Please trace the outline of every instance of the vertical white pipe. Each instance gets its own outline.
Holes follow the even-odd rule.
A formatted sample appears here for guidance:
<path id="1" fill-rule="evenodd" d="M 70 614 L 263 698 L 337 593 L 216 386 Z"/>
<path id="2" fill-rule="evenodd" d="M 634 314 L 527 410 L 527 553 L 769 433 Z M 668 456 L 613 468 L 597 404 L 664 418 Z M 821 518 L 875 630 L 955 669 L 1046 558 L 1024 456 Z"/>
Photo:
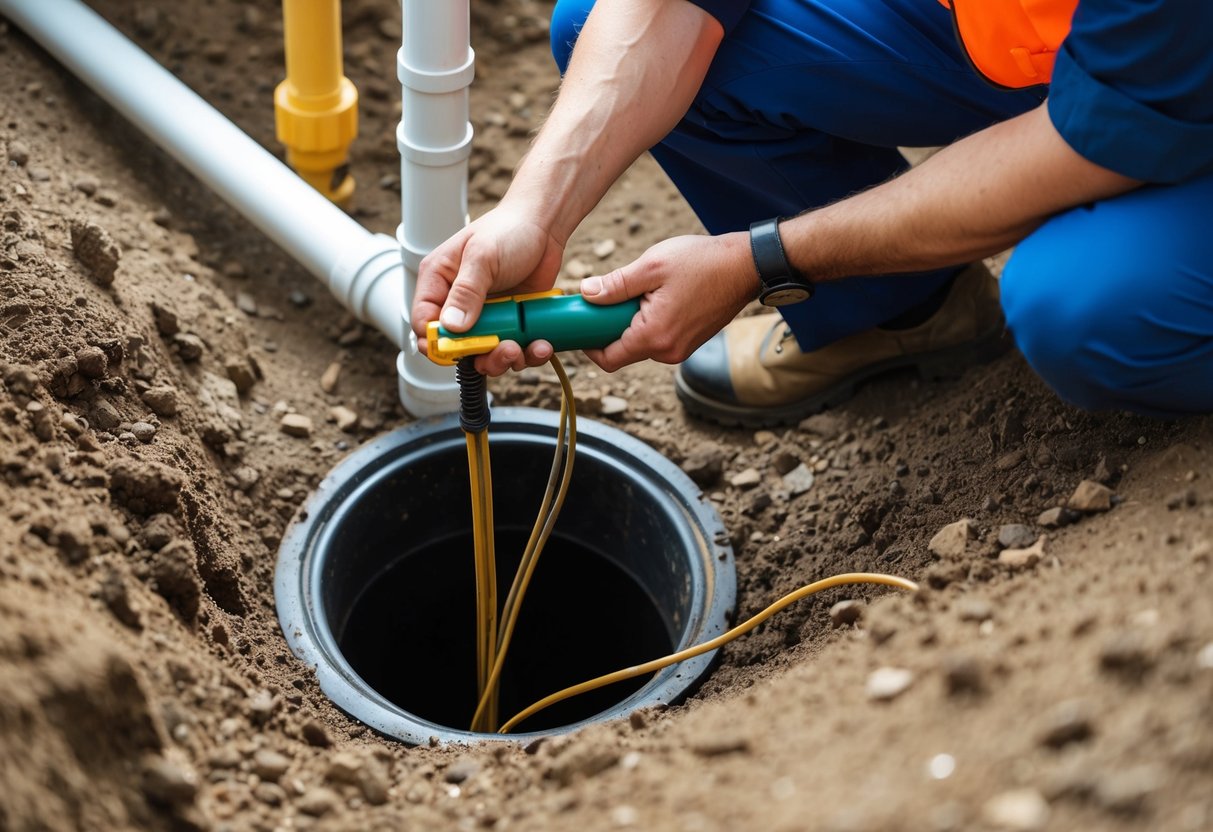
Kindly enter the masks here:
<path id="1" fill-rule="evenodd" d="M 467 160 L 471 149 L 472 129 L 469 119 L 468 90 L 474 71 L 474 54 L 470 47 L 470 0 L 403 0 L 403 44 L 398 56 L 398 77 L 402 86 L 402 119 L 396 135 L 401 155 L 402 222 L 397 235 L 405 263 L 404 298 L 406 310 L 411 308 L 420 260 L 465 224 L 467 215 Z M 416 416 L 449 412 L 457 408 L 458 392 L 451 369 L 436 366 L 414 349 L 405 348 L 399 364 L 401 401 Z"/>
<path id="2" fill-rule="evenodd" d="M 396 241 L 384 235 L 374 235 L 306 184 L 303 180 L 79 0 L 0 0 L 0 12 L 25 32 L 82 81 L 325 284 L 355 315 L 380 329 L 399 346 L 404 340 L 400 303 L 401 269 Z"/>

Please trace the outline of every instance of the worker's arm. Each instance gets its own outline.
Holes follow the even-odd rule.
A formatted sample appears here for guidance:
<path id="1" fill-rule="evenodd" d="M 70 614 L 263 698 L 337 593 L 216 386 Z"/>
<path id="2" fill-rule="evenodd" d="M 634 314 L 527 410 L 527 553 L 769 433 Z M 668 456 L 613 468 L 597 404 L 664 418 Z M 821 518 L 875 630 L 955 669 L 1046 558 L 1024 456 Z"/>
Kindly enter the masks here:
<path id="1" fill-rule="evenodd" d="M 568 237 L 623 171 L 643 152 L 661 140 L 685 113 L 699 89 L 724 32 L 713 16 L 685 0 L 598 0 L 580 35 L 555 105 L 498 206 L 459 232 L 422 261 L 411 318 L 413 328 L 423 343 L 426 323 L 437 318 L 452 332 L 466 331 L 476 320 L 487 293 L 547 290 L 555 283 Z M 524 354 L 517 344 L 509 341 L 476 362 L 479 369 L 494 374 L 544 360 L 551 355 L 550 345 L 538 341 Z"/>
<path id="2" fill-rule="evenodd" d="M 1018 242 L 1056 212 L 1129 191 L 1141 183 L 1098 166 L 1075 152 L 1058 134 L 1044 105 L 1033 111 L 985 129 L 949 146 L 921 165 L 877 187 L 780 224 L 781 237 L 791 264 L 816 282 L 850 276 L 920 271 L 969 262 L 998 252 Z M 614 345 L 588 354 L 607 371 L 647 358 L 672 363 L 682 361 L 730 320 L 760 288 L 745 232 L 713 236 L 679 237 L 658 244 L 632 263 L 601 277 L 591 277 L 582 282 L 582 293 L 595 303 L 612 303 L 644 294 L 638 318 Z"/>

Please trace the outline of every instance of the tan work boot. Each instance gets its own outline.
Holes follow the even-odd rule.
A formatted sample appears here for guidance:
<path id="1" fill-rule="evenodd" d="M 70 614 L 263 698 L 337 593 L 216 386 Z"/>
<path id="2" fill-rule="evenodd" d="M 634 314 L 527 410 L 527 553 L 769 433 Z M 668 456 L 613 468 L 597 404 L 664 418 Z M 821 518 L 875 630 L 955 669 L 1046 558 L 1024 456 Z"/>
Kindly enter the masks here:
<path id="1" fill-rule="evenodd" d="M 979 263 L 962 271 L 954 280 L 941 307 L 922 324 L 899 330 L 876 328 L 847 337 L 809 353 L 802 352 L 787 325 L 777 313 L 740 319 L 730 324 L 680 365 L 675 377 L 676 393 L 689 412 L 722 424 L 756 427 L 793 423 L 824 408 L 837 405 L 851 396 L 859 382 L 893 369 L 914 368 L 927 380 L 959 376 L 967 367 L 993 359 L 1009 346 L 1001 312 L 997 280 Z"/>

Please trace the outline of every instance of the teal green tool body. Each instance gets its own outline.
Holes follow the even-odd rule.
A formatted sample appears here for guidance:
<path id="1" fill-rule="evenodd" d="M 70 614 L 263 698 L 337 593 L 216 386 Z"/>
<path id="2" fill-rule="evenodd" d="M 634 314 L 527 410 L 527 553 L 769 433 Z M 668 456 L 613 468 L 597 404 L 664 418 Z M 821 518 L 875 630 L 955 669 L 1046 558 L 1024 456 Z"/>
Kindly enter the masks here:
<path id="1" fill-rule="evenodd" d="M 454 333 L 435 323 L 430 323 L 427 340 L 429 357 L 441 363 L 449 363 L 461 357 L 488 352 L 502 341 L 511 340 L 525 347 L 538 340 L 547 340 L 556 351 L 601 348 L 618 339 L 639 309 L 639 299 L 611 305 L 593 305 L 578 294 L 570 295 L 545 293 L 540 295 L 524 295 L 486 302 L 475 325 L 465 333 Z"/>

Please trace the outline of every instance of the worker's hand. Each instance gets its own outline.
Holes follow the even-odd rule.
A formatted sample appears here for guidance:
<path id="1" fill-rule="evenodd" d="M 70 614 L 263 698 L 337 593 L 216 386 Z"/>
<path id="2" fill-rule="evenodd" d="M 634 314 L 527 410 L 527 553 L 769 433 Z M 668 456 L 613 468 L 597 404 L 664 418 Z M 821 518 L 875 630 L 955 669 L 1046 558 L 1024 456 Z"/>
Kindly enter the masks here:
<path id="1" fill-rule="evenodd" d="M 586 300 L 595 304 L 612 304 L 643 295 L 639 311 L 617 341 L 600 350 L 587 350 L 586 355 L 608 373 L 647 358 L 666 363 L 680 363 L 732 320 L 743 307 L 757 295 L 759 284 L 746 233 L 739 232 L 717 236 L 680 236 L 656 244 L 634 262 L 605 275 L 586 278 L 579 287 Z"/>
<path id="2" fill-rule="evenodd" d="M 425 350 L 427 323 L 436 319 L 448 330 L 455 333 L 468 331 L 478 319 L 486 297 L 491 294 L 536 292 L 549 289 L 554 285 L 563 255 L 563 245 L 525 212 L 503 203 L 457 233 L 423 259 L 419 269 L 418 281 L 410 318 L 421 349 Z M 506 340 L 490 353 L 477 357 L 476 366 L 479 371 L 494 376 L 515 369 L 542 364 L 552 356 L 552 346 L 545 341 L 536 341 L 524 352 L 516 342 Z"/>

